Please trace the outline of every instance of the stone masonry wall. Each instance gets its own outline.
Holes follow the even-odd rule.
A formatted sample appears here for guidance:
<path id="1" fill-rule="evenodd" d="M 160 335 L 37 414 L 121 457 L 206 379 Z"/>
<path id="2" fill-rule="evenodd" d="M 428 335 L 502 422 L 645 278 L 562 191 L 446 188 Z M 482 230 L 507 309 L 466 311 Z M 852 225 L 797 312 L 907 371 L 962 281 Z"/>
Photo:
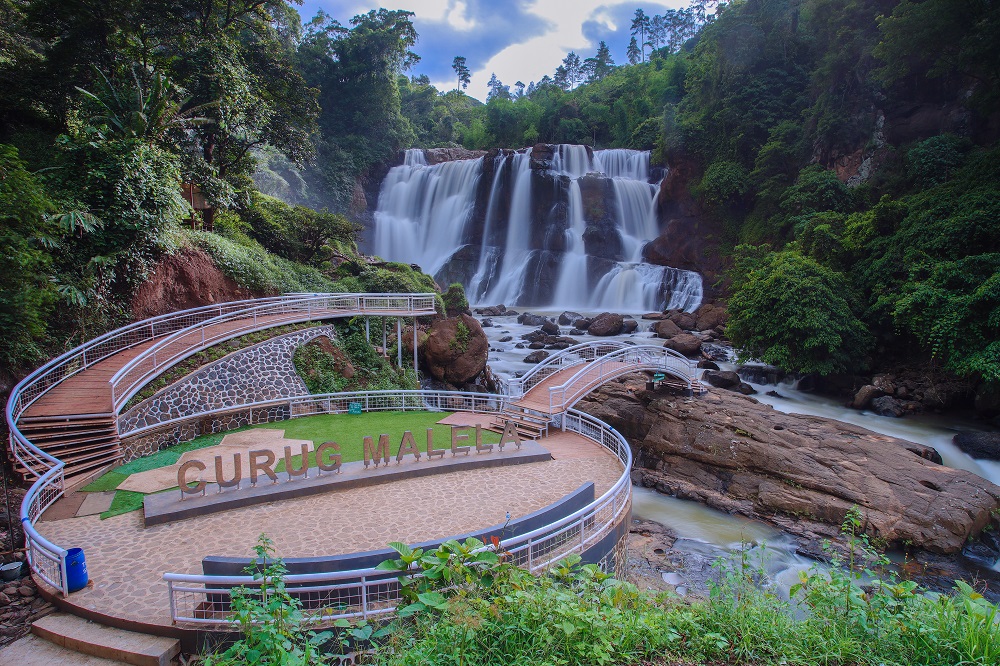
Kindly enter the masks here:
<path id="1" fill-rule="evenodd" d="M 203 367 L 133 407 L 119 418 L 119 432 L 126 434 L 138 428 L 151 426 L 173 419 L 205 411 L 239 407 L 253 403 L 308 394 L 308 390 L 296 371 L 292 359 L 295 349 L 319 336 L 334 337 L 333 326 L 319 326 L 289 333 L 234 353 Z M 157 450 L 162 446 L 155 446 L 150 452 Z"/>

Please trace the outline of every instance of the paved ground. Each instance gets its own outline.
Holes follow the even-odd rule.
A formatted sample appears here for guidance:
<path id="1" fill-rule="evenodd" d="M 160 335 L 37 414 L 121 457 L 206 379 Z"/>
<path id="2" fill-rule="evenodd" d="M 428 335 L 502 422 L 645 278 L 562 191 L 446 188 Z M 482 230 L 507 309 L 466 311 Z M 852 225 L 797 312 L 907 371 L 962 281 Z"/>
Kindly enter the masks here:
<path id="1" fill-rule="evenodd" d="M 124 666 L 126 662 L 110 660 L 84 654 L 58 646 L 48 641 L 30 634 L 1 649 L 0 650 L 0 666 Z"/>
<path id="2" fill-rule="evenodd" d="M 598 496 L 610 488 L 622 474 L 621 464 L 611 454 L 577 434 L 557 432 L 540 442 L 553 454 L 553 461 L 508 467 L 450 473 L 234 510 L 144 529 L 140 511 L 101 521 L 96 515 L 38 523 L 40 534 L 64 547 L 83 546 L 92 585 L 70 596 L 75 603 L 100 612 L 155 623 L 170 624 L 166 584 L 161 579 L 163 572 L 201 573 L 201 559 L 208 555 L 248 557 L 259 534 L 265 533 L 275 541 L 278 555 L 285 557 L 307 557 L 383 548 L 392 540 L 415 542 L 462 533 L 503 522 L 507 511 L 515 518 L 547 506 L 591 480 Z"/>

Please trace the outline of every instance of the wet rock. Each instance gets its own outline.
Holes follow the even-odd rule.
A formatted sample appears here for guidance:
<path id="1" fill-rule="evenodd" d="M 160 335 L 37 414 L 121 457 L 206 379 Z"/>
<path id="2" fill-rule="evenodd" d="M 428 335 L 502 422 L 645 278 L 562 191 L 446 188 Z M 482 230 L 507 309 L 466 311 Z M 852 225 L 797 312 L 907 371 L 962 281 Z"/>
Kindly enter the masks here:
<path id="1" fill-rule="evenodd" d="M 735 390 L 744 395 L 753 395 L 757 393 L 757 392 L 749 383 L 741 382 Z"/>
<path id="2" fill-rule="evenodd" d="M 645 320 L 659 321 L 665 319 L 666 319 L 666 315 L 662 313 L 656 312 L 642 314 L 641 318 Z"/>
<path id="3" fill-rule="evenodd" d="M 589 334 L 597 336 L 613 336 L 621 333 L 624 319 L 623 315 L 605 312 L 594 318 L 587 329 Z"/>
<path id="4" fill-rule="evenodd" d="M 706 304 L 701 306 L 693 313 L 696 318 L 696 326 L 698 330 L 704 330 L 713 329 L 719 326 L 724 326 L 727 319 L 726 307 L 712 304 Z"/>
<path id="5" fill-rule="evenodd" d="M 668 312 L 668 319 L 672 321 L 680 327 L 681 329 L 689 331 L 698 329 L 697 320 L 696 316 L 692 313 L 685 312 L 681 310 L 672 310 Z"/>
<path id="6" fill-rule="evenodd" d="M 621 333 L 624 334 L 630 334 L 636 331 L 639 325 L 637 321 L 631 318 L 624 318 L 623 321 Z"/>
<path id="7" fill-rule="evenodd" d="M 883 396 L 885 392 L 873 385 L 865 385 L 856 393 L 851 406 L 856 409 L 866 409 L 872 401 L 876 398 Z"/>
<path id="8" fill-rule="evenodd" d="M 505 342 L 509 342 L 513 340 L 513 337 L 510 335 L 505 335 L 500 338 L 499 339 L 498 341 L 502 343 Z"/>
<path id="9" fill-rule="evenodd" d="M 886 395 L 893 395 L 896 390 L 895 378 L 891 375 L 887 374 L 873 376 L 872 385 Z"/>
<path id="10" fill-rule="evenodd" d="M 487 317 L 481 320 L 481 325 L 483 328 L 492 327 L 494 326 L 492 319 Z"/>
<path id="11" fill-rule="evenodd" d="M 1000 558 L 1000 552 L 979 540 L 968 543 L 962 550 L 962 555 L 979 565 L 987 569 L 993 568 Z"/>
<path id="12" fill-rule="evenodd" d="M 559 335 L 560 331 L 559 326 L 554 322 L 550 320 L 546 320 L 541 326 L 541 330 L 546 333 L 550 335 Z"/>
<path id="13" fill-rule="evenodd" d="M 586 335 L 587 331 L 576 328 L 574 328 L 570 330 L 569 334 L 573 336 L 579 336 Z"/>
<path id="14" fill-rule="evenodd" d="M 572 325 L 578 320 L 582 318 L 581 314 L 569 311 L 566 311 L 559 315 L 558 319 L 558 323 L 565 326 Z"/>
<path id="15" fill-rule="evenodd" d="M 741 378 L 747 381 L 763 384 L 776 384 L 780 382 L 785 378 L 786 374 L 783 370 L 774 366 L 754 364 L 740 366 L 738 369 Z"/>
<path id="16" fill-rule="evenodd" d="M 882 396 L 872 400 L 870 404 L 871 410 L 880 416 L 893 417 L 897 418 L 902 416 L 907 412 L 902 402 L 890 396 Z"/>
<path id="17" fill-rule="evenodd" d="M 733 351 L 731 346 L 718 344 L 713 342 L 704 342 L 701 349 L 702 355 L 713 361 L 717 361 L 728 362 L 733 356 Z"/>
<path id="18" fill-rule="evenodd" d="M 524 358 L 522 362 L 528 363 L 535 364 L 539 363 L 548 358 L 549 354 L 548 352 L 542 350 L 538 350 L 533 352 Z"/>
<path id="19" fill-rule="evenodd" d="M 646 377 L 637 373 L 621 383 L 606 384 L 579 403 L 577 408 L 603 420 L 626 435 L 643 467 L 635 470 L 641 485 L 706 503 L 720 510 L 768 520 L 795 534 L 823 538 L 836 536 L 848 510 L 857 504 L 865 515 L 865 531 L 892 544 L 912 543 L 916 547 L 942 553 L 957 553 L 990 523 L 1000 524 L 991 512 L 1000 512 L 1000 487 L 968 471 L 943 467 L 928 460 L 934 449 L 829 419 L 781 413 L 749 397 L 726 391 L 712 391 L 688 400 L 652 395 L 642 390 Z M 914 450 L 923 450 L 927 456 L 914 454 Z"/>
<path id="20" fill-rule="evenodd" d="M 498 316 L 503 316 L 510 313 L 507 312 L 506 306 L 501 304 L 494 306 L 489 306 L 484 308 L 476 309 L 475 313 L 489 317 Z"/>
<path id="21" fill-rule="evenodd" d="M 539 327 L 549 321 L 547 318 L 533 313 L 523 313 L 517 317 L 517 322 L 528 326 Z"/>
<path id="22" fill-rule="evenodd" d="M 658 337 L 664 339 L 669 339 L 682 333 L 681 328 L 674 322 L 668 319 L 664 319 L 656 322 L 653 326 L 653 329 Z"/>
<path id="23" fill-rule="evenodd" d="M 577 320 L 573 324 L 574 328 L 586 331 L 594 319 L 584 317 Z"/>
<path id="24" fill-rule="evenodd" d="M 547 345 L 543 348 L 553 350 L 562 350 L 567 348 L 571 346 L 571 344 L 564 342 L 558 342 Z"/>
<path id="25" fill-rule="evenodd" d="M 663 346 L 678 352 L 686 356 L 691 356 L 697 353 L 700 349 L 702 344 L 701 340 L 690 334 L 682 333 L 665 341 Z"/>
<path id="26" fill-rule="evenodd" d="M 719 388 L 728 389 L 738 387 L 741 383 L 741 379 L 738 373 L 734 371 L 708 371 L 703 374 L 703 379 L 711 385 Z"/>
<path id="27" fill-rule="evenodd" d="M 528 343 L 527 348 L 529 349 L 536 350 L 545 348 L 545 344 L 542 342 L 533 342 L 529 344 Z"/>
<path id="28" fill-rule="evenodd" d="M 703 359 L 698 361 L 697 367 L 699 368 L 713 370 L 719 370 L 720 368 L 717 363 L 711 360 Z"/>
<path id="29" fill-rule="evenodd" d="M 974 458 L 994 460 L 1000 461 L 1000 432 L 965 432 L 954 435 L 953 442 L 957 447 Z"/>

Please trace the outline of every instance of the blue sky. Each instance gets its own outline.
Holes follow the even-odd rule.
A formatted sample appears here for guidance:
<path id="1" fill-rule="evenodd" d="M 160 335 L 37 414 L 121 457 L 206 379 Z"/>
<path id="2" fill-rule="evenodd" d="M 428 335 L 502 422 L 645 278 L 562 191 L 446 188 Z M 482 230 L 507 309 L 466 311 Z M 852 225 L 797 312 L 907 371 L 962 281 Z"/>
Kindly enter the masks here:
<path id="1" fill-rule="evenodd" d="M 689 0 L 665 0 L 634 2 L 619 2 L 612 0 L 399 0 L 391 4 L 358 0 L 304 0 L 298 9 L 305 23 L 320 9 L 347 25 L 352 16 L 382 6 L 416 12 L 413 20 L 420 37 L 413 50 L 423 59 L 410 74 L 426 74 L 440 90 L 454 89 L 456 83 L 451 64 L 455 55 L 465 56 L 473 76 L 467 93 L 485 100 L 488 80 L 493 72 L 506 84 L 512 86 L 518 79 L 527 84 L 553 72 L 568 52 L 575 51 L 583 58 L 593 55 L 600 40 L 607 41 L 617 64 L 625 63 L 631 17 L 639 6 L 649 15 L 662 13 L 664 9 L 685 7 Z"/>

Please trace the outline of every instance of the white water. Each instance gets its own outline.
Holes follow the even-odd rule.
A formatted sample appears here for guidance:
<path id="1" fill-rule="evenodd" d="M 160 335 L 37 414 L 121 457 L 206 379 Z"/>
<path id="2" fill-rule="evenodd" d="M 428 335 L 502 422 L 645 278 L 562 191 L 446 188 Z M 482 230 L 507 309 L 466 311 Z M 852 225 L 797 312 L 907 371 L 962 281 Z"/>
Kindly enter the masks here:
<path id="1" fill-rule="evenodd" d="M 475 193 L 482 166 L 482 159 L 446 162 L 431 166 L 427 166 L 422 150 L 407 150 L 404 165 L 391 168 L 381 188 L 378 209 L 375 214 L 375 252 L 386 260 L 418 264 L 429 274 L 435 274 L 459 247 L 466 224 L 475 204 Z"/>
<path id="2" fill-rule="evenodd" d="M 702 300 L 702 279 L 697 273 L 642 263 L 642 246 L 659 236 L 655 206 L 659 186 L 650 184 L 649 152 L 621 149 L 591 151 L 584 145 L 559 145 L 553 157 L 551 170 L 570 179 L 557 194 L 567 205 L 568 227 L 551 229 L 551 233 L 563 233 L 566 241 L 561 250 L 538 250 L 538 238 L 545 235 L 533 229 L 532 180 L 529 151 L 497 156 L 489 195 L 478 261 L 471 276 L 463 277 L 468 298 L 473 303 L 517 305 L 542 302 L 552 307 L 642 312 L 678 307 L 693 311 Z M 462 247 L 482 172 L 482 159 L 427 165 L 423 150 L 407 150 L 403 165 L 391 169 L 383 184 L 375 217 L 374 252 L 388 260 L 419 264 L 426 273 L 445 278 L 451 257 Z M 587 253 L 584 234 L 588 226 L 578 179 L 589 173 L 612 178 L 614 219 L 621 240 L 623 261 L 593 263 Z M 504 197 L 511 197 L 507 217 L 502 216 Z M 595 266 L 609 266 L 604 275 L 594 274 Z M 500 246 L 492 239 L 507 231 Z"/>

